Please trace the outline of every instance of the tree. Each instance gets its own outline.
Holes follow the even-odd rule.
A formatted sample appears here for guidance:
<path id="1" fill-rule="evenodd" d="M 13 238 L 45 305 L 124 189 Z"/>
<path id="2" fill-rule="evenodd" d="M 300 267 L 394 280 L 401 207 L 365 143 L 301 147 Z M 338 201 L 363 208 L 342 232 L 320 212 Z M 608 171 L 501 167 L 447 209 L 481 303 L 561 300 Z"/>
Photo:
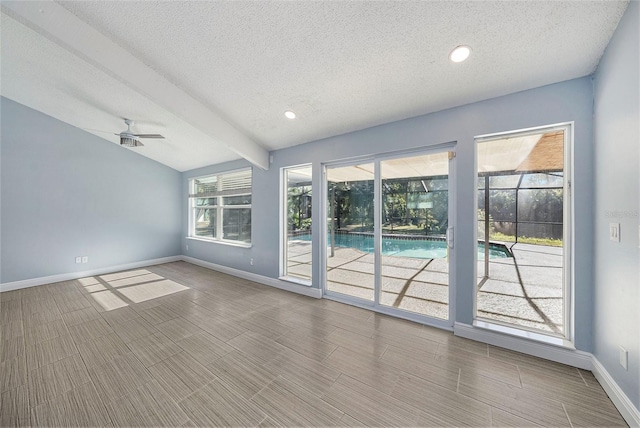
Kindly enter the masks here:
<path id="1" fill-rule="evenodd" d="M 297 186 L 288 188 L 287 197 L 288 197 L 287 206 L 288 215 L 287 220 L 289 230 L 309 230 L 311 226 L 311 186 Z"/>

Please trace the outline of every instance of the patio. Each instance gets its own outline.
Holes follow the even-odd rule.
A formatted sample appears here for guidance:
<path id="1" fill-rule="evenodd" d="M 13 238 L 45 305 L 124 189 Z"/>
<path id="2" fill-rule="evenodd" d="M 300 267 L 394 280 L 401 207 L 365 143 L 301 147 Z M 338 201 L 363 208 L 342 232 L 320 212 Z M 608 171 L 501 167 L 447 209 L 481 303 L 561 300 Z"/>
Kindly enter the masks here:
<path id="1" fill-rule="evenodd" d="M 561 333 L 563 328 L 562 297 L 562 248 L 518 243 L 508 245 L 515 258 L 490 259 L 488 280 L 482 281 L 483 261 L 478 262 L 479 281 L 480 285 L 477 300 L 478 316 L 486 319 L 504 322 L 553 333 Z M 445 259 L 419 259 L 389 256 L 383 256 L 382 279 L 382 304 L 433 317 L 446 319 L 448 315 L 448 264 Z M 327 286 L 329 290 L 373 301 L 374 266 L 373 255 L 349 248 L 336 248 L 334 257 L 327 258 Z M 289 271 L 307 279 L 311 278 L 311 243 L 307 241 L 291 241 L 289 248 Z"/>

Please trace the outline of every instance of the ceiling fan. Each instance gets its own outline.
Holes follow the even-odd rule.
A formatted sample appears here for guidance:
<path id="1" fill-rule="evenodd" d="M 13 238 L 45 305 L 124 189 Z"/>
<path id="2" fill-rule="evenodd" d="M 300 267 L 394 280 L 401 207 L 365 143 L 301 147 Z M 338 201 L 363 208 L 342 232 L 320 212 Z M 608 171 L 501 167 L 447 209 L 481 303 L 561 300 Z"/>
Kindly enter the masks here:
<path id="1" fill-rule="evenodd" d="M 125 123 L 128 128 L 120 133 L 114 135 L 120 136 L 120 145 L 128 147 L 133 147 L 144 146 L 140 140 L 140 139 L 145 138 L 160 139 L 164 139 L 165 137 L 159 134 L 134 134 L 130 127 L 134 125 L 134 121 L 130 119 L 124 119 Z"/>

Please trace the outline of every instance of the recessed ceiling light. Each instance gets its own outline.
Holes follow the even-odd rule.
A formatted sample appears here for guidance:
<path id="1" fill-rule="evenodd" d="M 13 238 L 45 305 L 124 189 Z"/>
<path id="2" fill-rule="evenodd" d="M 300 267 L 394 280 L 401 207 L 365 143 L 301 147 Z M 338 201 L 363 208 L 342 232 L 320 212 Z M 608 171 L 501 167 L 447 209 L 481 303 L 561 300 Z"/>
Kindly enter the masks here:
<path id="1" fill-rule="evenodd" d="M 296 118 L 296 114 L 292 111 L 288 110 L 284 112 L 285 117 L 289 119 L 294 119 Z"/>
<path id="2" fill-rule="evenodd" d="M 468 58 L 470 54 L 471 50 L 468 46 L 461 45 L 452 50 L 449 56 L 450 60 L 453 62 L 457 63 L 462 62 Z"/>

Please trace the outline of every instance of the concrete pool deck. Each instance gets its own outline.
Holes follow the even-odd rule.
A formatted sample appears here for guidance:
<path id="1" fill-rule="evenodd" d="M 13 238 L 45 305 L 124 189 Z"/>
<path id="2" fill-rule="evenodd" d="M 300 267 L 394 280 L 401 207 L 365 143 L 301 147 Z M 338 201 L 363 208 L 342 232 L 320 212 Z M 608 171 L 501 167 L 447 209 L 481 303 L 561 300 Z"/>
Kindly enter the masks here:
<path id="1" fill-rule="evenodd" d="M 479 287 L 477 303 L 479 317 L 505 322 L 548 332 L 561 333 L 563 329 L 562 248 L 537 245 L 507 243 L 515 258 L 490 259 L 488 280 L 482 282 L 484 262 L 478 261 Z M 387 305 L 429 316 L 446 319 L 448 314 L 448 265 L 445 259 L 419 259 L 389 256 L 383 256 L 382 277 L 383 281 L 381 303 Z M 373 301 L 373 290 L 374 274 L 373 255 L 349 248 L 335 248 L 334 256 L 327 259 L 327 286 L 329 290 Z M 289 272 L 310 279 L 311 265 L 311 242 L 291 241 L 289 247 Z"/>

